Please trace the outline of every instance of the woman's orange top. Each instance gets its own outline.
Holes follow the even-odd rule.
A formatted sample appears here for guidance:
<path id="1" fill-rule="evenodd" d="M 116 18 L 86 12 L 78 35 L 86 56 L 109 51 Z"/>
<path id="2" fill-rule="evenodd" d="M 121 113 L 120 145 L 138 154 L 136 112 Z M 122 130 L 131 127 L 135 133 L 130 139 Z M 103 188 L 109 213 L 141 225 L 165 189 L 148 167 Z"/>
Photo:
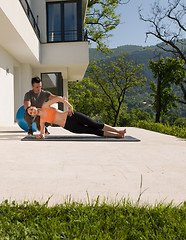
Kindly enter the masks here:
<path id="1" fill-rule="evenodd" d="M 55 120 L 57 113 L 57 109 L 52 107 L 46 108 L 42 107 L 41 109 L 47 112 L 47 116 L 45 117 L 41 117 L 40 115 L 40 118 L 46 122 L 50 123 L 54 123 L 55 121 Z"/>

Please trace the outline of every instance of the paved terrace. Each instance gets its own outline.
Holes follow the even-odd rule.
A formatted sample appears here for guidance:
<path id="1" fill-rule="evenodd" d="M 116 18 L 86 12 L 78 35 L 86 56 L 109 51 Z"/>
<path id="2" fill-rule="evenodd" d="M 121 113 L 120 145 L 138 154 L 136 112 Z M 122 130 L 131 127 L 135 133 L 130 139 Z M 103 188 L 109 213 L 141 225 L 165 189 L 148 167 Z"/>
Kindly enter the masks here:
<path id="1" fill-rule="evenodd" d="M 100 199 L 117 200 L 124 198 L 129 198 L 136 203 L 140 191 L 141 175 L 142 177 L 142 189 L 143 193 L 140 201 L 153 204 L 157 202 L 169 202 L 172 200 L 176 205 L 186 200 L 186 141 L 175 137 L 136 128 L 127 128 L 127 134 L 141 140 L 141 142 L 87 142 L 33 141 L 29 142 L 20 140 L 27 134 L 16 125 L 12 127 L 0 128 L 0 202 L 6 199 L 20 201 L 31 201 L 36 200 L 43 203 L 52 195 L 49 204 L 61 203 L 70 197 L 74 200 L 83 201 L 87 201 L 87 192 L 91 201 L 94 200 L 100 195 Z M 70 134 L 66 130 L 56 127 L 49 127 L 50 134 Z"/>

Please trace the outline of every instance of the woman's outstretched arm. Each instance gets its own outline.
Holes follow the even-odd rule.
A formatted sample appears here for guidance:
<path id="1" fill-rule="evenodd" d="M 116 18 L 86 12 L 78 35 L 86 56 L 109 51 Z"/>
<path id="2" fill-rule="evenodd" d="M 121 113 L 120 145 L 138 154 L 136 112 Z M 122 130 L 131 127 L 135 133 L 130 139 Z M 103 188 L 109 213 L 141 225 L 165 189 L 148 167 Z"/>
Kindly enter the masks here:
<path id="1" fill-rule="evenodd" d="M 40 120 L 40 133 L 41 134 L 37 135 L 36 136 L 37 139 L 44 138 L 45 138 L 45 123 L 41 118 Z"/>
<path id="2" fill-rule="evenodd" d="M 73 112 L 73 107 L 68 101 L 66 97 L 56 96 L 58 97 L 52 98 L 54 99 L 47 101 L 49 102 L 45 102 L 43 105 L 43 107 L 47 108 L 51 106 L 52 104 L 60 102 L 64 103 L 65 105 L 69 107 L 70 110 L 71 108 Z"/>

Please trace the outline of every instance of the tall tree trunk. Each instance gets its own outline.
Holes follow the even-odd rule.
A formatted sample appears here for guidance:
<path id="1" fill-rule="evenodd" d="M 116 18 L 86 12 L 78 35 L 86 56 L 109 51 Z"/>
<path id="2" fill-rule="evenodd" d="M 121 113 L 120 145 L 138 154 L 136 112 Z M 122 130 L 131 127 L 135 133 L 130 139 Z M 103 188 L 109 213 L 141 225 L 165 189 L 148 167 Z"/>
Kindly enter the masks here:
<path id="1" fill-rule="evenodd" d="M 115 127 L 117 123 L 119 113 L 118 110 L 115 116 L 113 127 Z"/>
<path id="2" fill-rule="evenodd" d="M 114 124 L 113 126 L 115 127 L 117 123 L 118 118 L 121 106 L 123 100 L 123 98 L 121 102 L 119 102 L 119 105 L 115 115 Z"/>
<path id="3" fill-rule="evenodd" d="M 158 123 L 160 122 L 161 110 L 161 76 L 162 75 L 158 74 L 157 88 L 156 101 L 156 117 L 155 122 Z"/>
<path id="4" fill-rule="evenodd" d="M 181 89 L 183 93 L 185 102 L 186 104 L 186 90 L 183 84 L 184 83 L 180 83 Z M 183 104 L 183 101 L 182 102 Z"/>

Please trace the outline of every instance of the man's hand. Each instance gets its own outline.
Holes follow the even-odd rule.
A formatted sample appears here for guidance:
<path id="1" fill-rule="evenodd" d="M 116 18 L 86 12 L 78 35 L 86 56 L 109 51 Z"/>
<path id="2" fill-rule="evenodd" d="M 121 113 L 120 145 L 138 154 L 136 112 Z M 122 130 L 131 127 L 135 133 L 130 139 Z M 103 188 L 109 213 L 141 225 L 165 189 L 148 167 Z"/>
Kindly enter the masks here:
<path id="1" fill-rule="evenodd" d="M 29 101 L 24 101 L 24 107 L 26 111 L 27 107 L 30 107 L 31 106 L 31 102 Z"/>

